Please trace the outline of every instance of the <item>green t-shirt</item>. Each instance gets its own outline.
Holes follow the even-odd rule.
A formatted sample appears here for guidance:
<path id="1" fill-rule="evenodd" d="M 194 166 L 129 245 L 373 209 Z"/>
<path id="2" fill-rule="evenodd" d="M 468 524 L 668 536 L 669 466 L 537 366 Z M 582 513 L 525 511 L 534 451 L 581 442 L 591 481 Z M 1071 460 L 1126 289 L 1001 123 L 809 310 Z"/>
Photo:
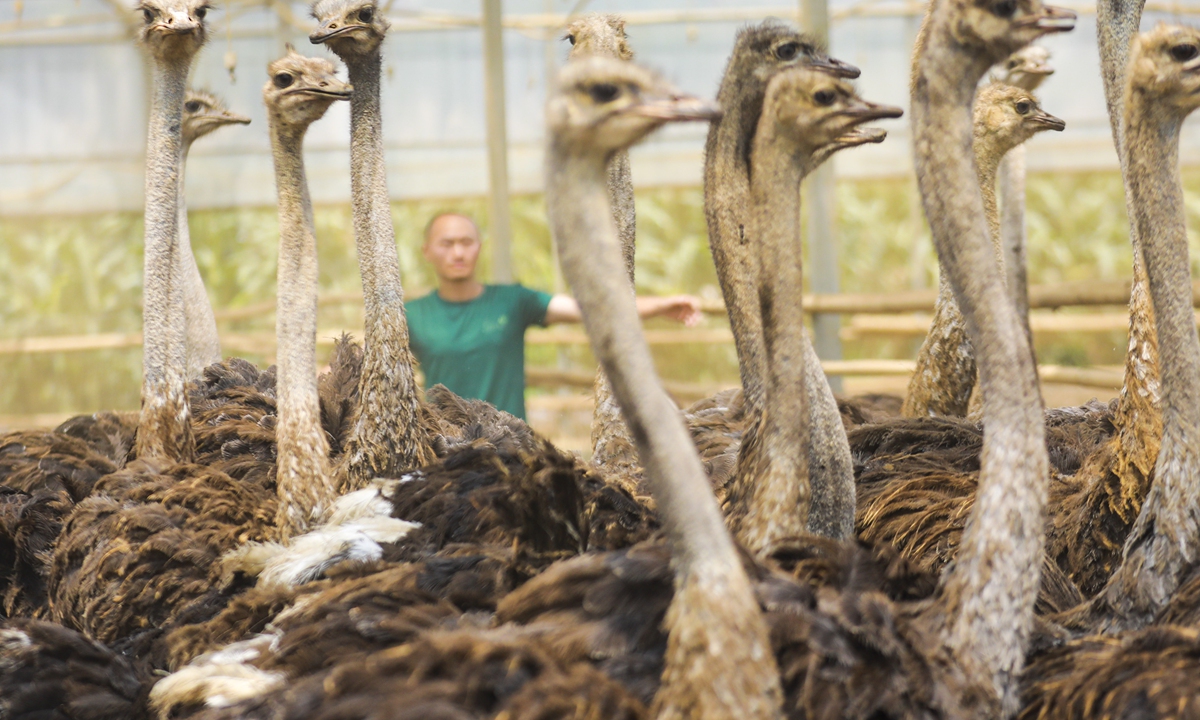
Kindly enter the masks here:
<path id="1" fill-rule="evenodd" d="M 524 389 L 525 331 L 531 325 L 544 325 L 551 295 L 517 285 L 486 285 L 480 297 L 464 302 L 449 302 L 441 298 L 436 291 L 406 304 L 412 350 L 422 367 L 427 388 L 440 383 L 464 398 L 482 399 L 520 418 L 525 419 Z"/>

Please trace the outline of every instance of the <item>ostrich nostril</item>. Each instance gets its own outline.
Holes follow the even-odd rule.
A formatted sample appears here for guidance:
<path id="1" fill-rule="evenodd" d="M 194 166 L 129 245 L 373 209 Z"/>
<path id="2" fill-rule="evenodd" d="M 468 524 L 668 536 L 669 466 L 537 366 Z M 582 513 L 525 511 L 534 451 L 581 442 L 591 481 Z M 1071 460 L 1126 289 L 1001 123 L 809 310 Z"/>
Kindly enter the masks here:
<path id="1" fill-rule="evenodd" d="M 320 87 L 326 87 L 328 86 L 328 82 L 327 81 L 323 81 L 321 82 L 320 83 Z"/>
<path id="2" fill-rule="evenodd" d="M 335 29 L 338 27 L 336 23 L 331 23 L 329 26 L 330 30 Z"/>

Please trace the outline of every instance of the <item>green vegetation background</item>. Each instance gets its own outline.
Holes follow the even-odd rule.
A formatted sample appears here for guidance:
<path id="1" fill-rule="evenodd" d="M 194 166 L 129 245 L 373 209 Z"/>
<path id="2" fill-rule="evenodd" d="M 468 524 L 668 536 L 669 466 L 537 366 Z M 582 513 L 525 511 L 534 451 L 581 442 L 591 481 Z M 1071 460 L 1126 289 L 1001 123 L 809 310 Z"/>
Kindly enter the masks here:
<path id="1" fill-rule="evenodd" d="M 62 218 L 0 219 L 0 338 L 140 331 L 142 220 L 138 212 Z M 1033 175 L 1028 184 L 1031 283 L 1123 279 L 1129 274 L 1130 254 L 1121 186 L 1116 173 Z M 841 181 L 837 188 L 842 290 L 848 292 L 888 292 L 935 286 L 936 263 L 912 180 Z M 29 355 L 0 355 L 0 416 L 137 408 L 140 377 L 140 351 L 122 350 Z M 687 292 L 720 298 L 707 243 L 699 188 L 649 189 L 638 194 L 638 290 L 649 295 Z M 215 307 L 231 308 L 263 302 L 274 297 L 277 221 L 273 207 L 192 212 L 190 222 L 192 241 Z M 528 286 L 551 290 L 562 289 L 540 195 L 513 199 L 517 279 Z M 433 211 L 458 208 L 474 215 L 488 231 L 483 198 L 395 203 L 393 212 L 406 291 L 413 298 L 428 291 L 433 281 L 420 255 L 421 231 Z M 322 292 L 360 291 L 349 207 L 318 207 L 315 214 Z M 655 349 L 659 367 L 664 377 L 699 382 L 736 382 L 736 359 L 731 345 L 689 345 Z M 1102 335 L 1063 335 L 1038 343 L 1042 362 L 1082 365 L 1121 363 L 1124 333 Z M 530 364 L 592 369 L 592 360 L 585 348 L 531 347 Z M 913 341 L 873 340 L 848 344 L 847 357 L 910 358 L 915 350 Z M 320 328 L 355 328 L 362 322 L 353 307 L 323 308 Z M 1190 227 L 1200 218 L 1200 170 L 1184 171 Z M 273 315 L 223 326 L 223 330 L 273 333 Z M 709 320 L 710 327 L 725 324 L 718 318 Z"/>

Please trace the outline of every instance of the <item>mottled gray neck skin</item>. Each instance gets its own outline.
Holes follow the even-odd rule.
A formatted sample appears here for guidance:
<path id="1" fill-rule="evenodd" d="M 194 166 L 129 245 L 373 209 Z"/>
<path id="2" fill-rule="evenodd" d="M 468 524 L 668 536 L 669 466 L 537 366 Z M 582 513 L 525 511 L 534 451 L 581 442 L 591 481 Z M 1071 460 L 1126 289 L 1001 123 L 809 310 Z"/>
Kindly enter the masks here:
<path id="1" fill-rule="evenodd" d="M 387 185 L 380 105 L 381 56 L 378 50 L 366 55 L 342 53 L 354 89 L 351 101 L 351 165 L 352 203 L 357 250 L 364 294 L 364 361 L 359 387 L 359 403 L 341 469 L 343 491 L 359 489 L 376 476 L 395 477 L 410 469 L 429 463 L 433 458 L 428 438 L 423 436 L 418 418 L 420 400 L 414 372 L 415 360 L 409 348 L 409 337 Z"/>
<path id="2" fill-rule="evenodd" d="M 1178 165 L 1179 133 L 1182 119 L 1156 106 L 1162 101 L 1131 88 L 1126 94 L 1124 144 L 1135 235 L 1141 239 L 1159 338 L 1170 339 L 1159 346 L 1162 399 L 1162 435 L 1153 484 L 1125 545 L 1122 563 L 1103 592 L 1103 601 L 1117 613 L 1109 629 L 1137 628 L 1151 622 L 1172 596 L 1182 575 L 1200 558 L 1200 428 L 1200 346 L 1194 318 L 1183 194 Z"/>
<path id="3" fill-rule="evenodd" d="M 313 228 L 312 211 L 302 153 L 303 137 L 308 125 L 297 127 L 283 123 L 273 112 L 269 117 L 277 189 L 280 232 L 277 287 L 277 415 L 276 438 L 277 458 L 276 481 L 280 501 L 275 522 L 283 539 L 304 532 L 327 513 L 337 495 L 328 463 L 329 447 L 320 419 L 316 361 L 317 301 L 317 252 Z"/>
<path id="4" fill-rule="evenodd" d="M 177 271 L 183 283 L 183 304 L 186 326 L 186 377 L 190 380 L 200 379 L 206 367 L 222 360 L 217 324 L 212 307 L 191 248 L 185 187 L 186 160 L 193 142 L 184 139 L 182 149 L 183 165 L 180 172 L 178 207 L 178 234 Z"/>
<path id="5" fill-rule="evenodd" d="M 758 253 L 759 301 L 767 362 L 766 395 L 762 412 L 753 417 L 739 452 L 737 474 L 730 492 L 730 503 L 739 507 L 730 517 L 731 530 L 742 545 L 754 553 L 768 555 L 784 541 L 802 536 L 806 530 L 811 496 L 806 457 L 796 451 L 809 445 L 805 390 L 805 345 L 803 308 L 797 293 L 803 285 L 799 220 L 799 192 L 802 179 L 808 172 L 813 148 L 798 148 L 796 138 L 779 127 L 772 112 L 764 112 L 759 122 L 752 149 L 747 235 L 753 239 Z"/>
<path id="6" fill-rule="evenodd" d="M 659 383 L 642 331 L 632 294 L 627 290 L 618 240 L 606 192 L 607 157 L 552 137 L 547 156 L 547 207 L 563 270 L 580 305 L 593 350 L 607 374 L 630 428 L 673 553 L 676 591 L 666 619 L 669 635 L 662 682 L 653 706 L 657 718 L 779 718 L 782 693 L 763 618 L 680 414 Z"/>
<path id="7" fill-rule="evenodd" d="M 1004 279 L 995 272 L 994 250 L 988 236 L 972 149 L 972 105 L 977 82 L 989 66 L 1014 49 L 961 44 L 962 10 L 949 0 L 932 4 L 916 63 L 911 105 L 917 176 L 925 210 L 939 257 L 967 326 L 976 355 L 983 396 L 984 436 L 977 499 L 964 531 L 957 560 L 944 576 L 939 590 L 942 642 L 953 660 L 970 680 L 986 691 L 978 716 L 1007 716 L 1016 708 L 1016 681 L 1022 668 L 1039 581 L 1048 465 L 1041 398 L 1027 339 Z"/>
<path id="8" fill-rule="evenodd" d="M 186 330 L 183 306 L 184 281 L 179 276 L 179 207 L 182 155 L 181 125 L 186 82 L 192 54 L 165 58 L 154 57 L 154 87 L 146 150 L 142 404 L 135 451 L 139 457 L 188 462 L 194 459 L 195 447 L 185 389 L 186 357 Z"/>
<path id="9" fill-rule="evenodd" d="M 717 101 L 724 115 L 712 123 L 706 140 L 704 178 L 705 208 L 710 245 L 735 341 L 746 410 L 752 417 L 764 409 L 766 365 L 763 326 L 758 300 L 758 261 L 752 239 L 746 230 L 750 190 L 750 158 L 753 136 L 762 110 L 767 84 L 776 66 L 761 63 L 746 34 L 738 40 L 718 91 Z M 854 496 L 853 462 L 835 397 L 821 369 L 808 337 L 805 352 L 810 361 L 805 377 L 810 432 L 807 453 L 813 494 L 808 529 L 811 533 L 841 539 L 852 535 Z"/>
<path id="10" fill-rule="evenodd" d="M 641 471 L 634 454 L 634 444 L 603 370 L 598 368 L 594 385 L 594 401 L 591 427 L 592 463 L 608 474 L 637 477 Z M 607 191 L 631 291 L 635 291 L 636 214 L 634 195 L 628 152 L 622 149 L 614 153 L 607 166 Z M 568 57 L 574 59 L 586 55 L 598 55 L 627 61 L 632 60 L 633 54 L 626 40 L 623 20 L 613 15 L 590 15 L 573 23 L 568 29 L 573 45 Z"/>
<path id="11" fill-rule="evenodd" d="M 1162 436 L 1162 415 L 1159 373 L 1159 349 L 1154 306 L 1149 288 L 1139 228 L 1131 221 L 1130 234 L 1132 249 L 1132 282 L 1130 304 L 1129 342 L 1126 357 L 1124 379 L 1116 412 L 1120 449 L 1116 471 L 1122 480 L 1142 488 L 1152 475 Z M 1127 214 L 1131 219 L 1136 215 L 1125 148 L 1124 105 L 1125 81 L 1131 42 L 1140 25 L 1145 0 L 1097 0 L 1097 32 L 1101 63 L 1101 71 L 1111 128 L 1124 179 Z"/>

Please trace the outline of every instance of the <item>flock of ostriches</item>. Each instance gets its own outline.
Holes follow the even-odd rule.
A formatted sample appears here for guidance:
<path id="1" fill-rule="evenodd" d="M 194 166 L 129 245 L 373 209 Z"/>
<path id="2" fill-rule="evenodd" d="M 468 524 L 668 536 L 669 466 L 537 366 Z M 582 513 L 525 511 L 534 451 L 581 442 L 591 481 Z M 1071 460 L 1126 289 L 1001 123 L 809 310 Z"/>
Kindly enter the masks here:
<path id="1" fill-rule="evenodd" d="M 212 316 L 188 241 L 181 168 L 191 141 L 238 118 L 209 95 L 186 91 L 189 66 L 206 39 L 206 0 L 143 0 L 141 40 L 155 67 L 146 159 L 144 381 L 140 414 L 78 416 L 51 432 L 16 432 L 0 439 L 0 718 L 598 719 L 603 718 L 1200 718 L 1200 368 L 1178 155 L 1180 124 L 1200 103 L 1200 31 L 1163 25 L 1138 36 L 1141 1 L 1098 0 L 1102 76 L 1126 189 L 1134 258 L 1126 384 L 1113 403 L 1046 410 L 1041 400 L 1027 321 L 1020 144 L 1039 131 L 1064 129 L 1030 94 L 1050 70 L 1033 39 L 1073 28 L 1075 14 L 1031 0 L 932 0 L 915 49 L 910 92 L 916 175 L 943 272 L 937 314 L 906 398 L 834 399 L 803 330 L 797 187 L 833 152 L 885 139 L 870 123 L 901 111 L 861 99 L 847 79 L 859 74 L 793 29 L 771 21 L 739 32 L 715 104 L 685 94 L 633 63 L 620 18 L 587 16 L 568 29 L 572 58 L 555 79 L 546 108 L 546 191 L 553 236 L 601 367 L 597 380 L 591 463 L 557 450 L 511 415 L 414 382 L 386 179 L 379 97 L 385 15 L 374 0 L 320 0 L 312 10 L 320 27 L 311 35 L 345 62 L 349 83 L 325 60 L 290 52 L 272 64 L 264 91 L 279 201 L 278 364 L 272 370 L 221 357 Z M 627 149 L 665 122 L 708 121 L 705 197 L 711 244 L 736 339 L 742 386 L 680 411 L 659 385 L 630 291 L 635 227 Z M 315 355 L 317 255 L 302 150 L 305 130 L 335 102 L 350 101 L 353 216 L 365 301 L 365 342 L 340 341 L 328 371 L 318 377 Z"/>

